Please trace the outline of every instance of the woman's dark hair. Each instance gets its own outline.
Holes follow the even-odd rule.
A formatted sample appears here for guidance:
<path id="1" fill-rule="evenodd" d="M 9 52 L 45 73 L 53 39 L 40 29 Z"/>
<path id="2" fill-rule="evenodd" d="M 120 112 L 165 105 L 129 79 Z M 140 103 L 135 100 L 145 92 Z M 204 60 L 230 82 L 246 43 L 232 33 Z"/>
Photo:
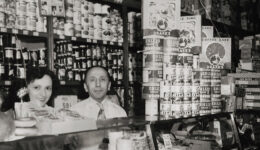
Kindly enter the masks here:
<path id="1" fill-rule="evenodd" d="M 34 81 L 38 79 L 40 79 L 45 75 L 49 75 L 52 80 L 52 94 L 49 101 L 48 100 L 47 105 L 52 106 L 53 106 L 53 101 L 54 99 L 57 95 L 57 90 L 59 85 L 59 81 L 57 77 L 56 77 L 54 73 L 46 68 L 38 67 L 40 68 L 32 67 L 28 67 L 26 73 L 26 79 L 19 79 L 12 81 L 11 87 L 10 87 L 8 96 L 6 100 L 4 102 L 2 106 L 2 110 L 5 111 L 11 108 L 14 108 L 14 103 L 20 101 L 19 97 L 17 96 L 17 92 L 23 87 L 27 87 L 27 85 Z M 23 98 L 24 101 L 26 102 L 30 101 L 29 96 L 27 93 Z"/>

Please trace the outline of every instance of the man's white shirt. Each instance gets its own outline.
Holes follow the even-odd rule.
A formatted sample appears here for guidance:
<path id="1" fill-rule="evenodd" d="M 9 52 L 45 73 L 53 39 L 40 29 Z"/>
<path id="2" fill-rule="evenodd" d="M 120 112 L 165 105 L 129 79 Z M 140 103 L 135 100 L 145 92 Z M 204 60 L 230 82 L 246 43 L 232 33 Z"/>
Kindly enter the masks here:
<path id="1" fill-rule="evenodd" d="M 98 114 L 100 110 L 100 104 L 95 100 L 90 97 L 72 106 L 70 109 L 77 112 L 82 116 L 89 118 L 93 118 L 93 119 L 97 120 Z M 122 117 L 127 117 L 126 113 L 123 108 L 107 99 L 107 96 L 101 103 L 103 106 L 105 115 L 107 119 Z"/>

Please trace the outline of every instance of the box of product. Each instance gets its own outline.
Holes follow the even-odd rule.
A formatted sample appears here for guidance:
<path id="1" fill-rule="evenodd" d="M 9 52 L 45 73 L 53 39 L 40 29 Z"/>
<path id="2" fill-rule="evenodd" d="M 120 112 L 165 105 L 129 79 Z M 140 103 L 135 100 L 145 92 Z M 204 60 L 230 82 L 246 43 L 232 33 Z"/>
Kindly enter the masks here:
<path id="1" fill-rule="evenodd" d="M 180 28 L 179 47 L 179 51 L 182 53 L 187 53 L 200 54 L 201 50 L 201 16 L 199 15 L 195 15 L 197 16 L 184 16 L 180 18 Z"/>
<path id="2" fill-rule="evenodd" d="M 147 19 L 143 19 L 143 35 L 145 36 L 154 35 L 158 35 L 167 37 L 171 36 L 176 37 L 178 36 L 178 28 L 180 16 L 181 8 L 181 0 L 159 0 L 161 1 L 155 0 L 143 0 L 142 5 L 142 12 L 143 16 L 142 17 Z"/>
<path id="3" fill-rule="evenodd" d="M 202 30 L 201 37 L 204 38 L 213 38 L 213 35 L 214 31 L 213 26 L 202 26 Z"/>
<path id="4" fill-rule="evenodd" d="M 227 69 L 231 69 L 231 38 L 203 38 L 202 41 L 202 51 L 200 55 L 200 67 L 203 68 L 210 68 Z"/>

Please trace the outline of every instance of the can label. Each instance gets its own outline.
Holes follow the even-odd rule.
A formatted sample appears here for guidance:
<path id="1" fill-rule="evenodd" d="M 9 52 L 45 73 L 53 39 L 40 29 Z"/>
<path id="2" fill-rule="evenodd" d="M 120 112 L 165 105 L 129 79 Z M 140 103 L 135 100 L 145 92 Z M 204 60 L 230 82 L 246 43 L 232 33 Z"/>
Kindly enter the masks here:
<path id="1" fill-rule="evenodd" d="M 178 64 L 176 66 L 176 84 L 183 84 L 184 82 L 184 77 L 183 66 Z"/>
<path id="2" fill-rule="evenodd" d="M 177 85 L 175 85 L 171 87 L 172 98 L 171 96 L 172 100 L 172 103 L 178 103 L 183 102 L 184 96 L 183 86 Z"/>
<path id="3" fill-rule="evenodd" d="M 200 71 L 194 70 L 192 72 L 192 85 L 196 85 L 199 86 L 200 84 Z"/>
<path id="4" fill-rule="evenodd" d="M 193 66 L 193 56 L 194 55 L 185 53 L 181 53 L 178 55 L 177 62 L 178 63 L 182 64 L 180 65 L 185 65 L 185 64 L 189 66 Z"/>
<path id="5" fill-rule="evenodd" d="M 159 52 L 149 51 L 144 51 L 143 56 L 143 67 L 148 67 L 146 68 L 153 67 L 162 67 L 163 61 L 163 53 Z"/>
<path id="6" fill-rule="evenodd" d="M 5 14 L 2 12 L 0 12 L 0 27 L 5 27 Z"/>
<path id="7" fill-rule="evenodd" d="M 185 65 L 183 69 L 184 79 L 184 84 L 187 85 L 191 85 L 192 83 L 192 66 L 187 66 Z"/>
<path id="8" fill-rule="evenodd" d="M 192 108 L 191 103 L 184 102 L 183 105 L 183 117 L 188 117 L 192 116 Z"/>
<path id="9" fill-rule="evenodd" d="M 27 16 L 35 17 L 36 15 L 36 9 L 37 7 L 36 2 L 30 1 L 32 2 L 28 2 L 27 4 L 27 8 L 26 12 Z"/>
<path id="10" fill-rule="evenodd" d="M 211 95 L 221 95 L 221 86 L 220 85 L 218 86 L 211 86 Z"/>
<path id="11" fill-rule="evenodd" d="M 188 102 L 186 101 L 191 102 L 192 98 L 192 86 L 188 85 L 184 85 L 183 88 L 184 97 L 184 101 L 185 101 Z"/>
<path id="12" fill-rule="evenodd" d="M 163 51 L 163 38 L 159 36 L 158 37 L 154 36 L 149 36 L 151 37 L 144 37 L 144 50 L 162 51 L 161 52 Z"/>
<path id="13" fill-rule="evenodd" d="M 36 17 L 27 17 L 27 30 L 35 31 L 36 29 Z"/>
<path id="14" fill-rule="evenodd" d="M 93 18 L 93 27 L 96 29 L 101 29 L 102 27 L 102 20 L 101 16 L 97 15 L 96 14 Z"/>
<path id="15" fill-rule="evenodd" d="M 200 103 L 198 102 L 194 102 L 196 103 L 192 103 L 192 116 L 198 116 L 200 113 Z"/>
<path id="16" fill-rule="evenodd" d="M 208 100 L 208 98 L 210 102 L 211 92 L 211 87 L 209 86 L 200 86 L 200 101 Z"/>
<path id="17" fill-rule="evenodd" d="M 171 105 L 171 109 L 172 117 L 177 118 L 181 118 L 183 115 L 183 104 L 179 103 L 174 103 Z"/>
<path id="18" fill-rule="evenodd" d="M 26 16 L 18 16 L 18 28 L 22 30 L 22 29 L 26 29 Z"/>
<path id="19" fill-rule="evenodd" d="M 199 102 L 200 100 L 200 86 L 196 85 L 192 85 L 192 102 Z"/>
<path id="20" fill-rule="evenodd" d="M 8 58 L 13 58 L 13 49 L 11 48 L 5 48 L 5 57 Z"/>
<path id="21" fill-rule="evenodd" d="M 212 114 L 211 113 L 211 102 L 200 102 L 200 115 Z"/>
<path id="22" fill-rule="evenodd" d="M 172 81 L 170 82 L 175 83 L 176 79 L 176 66 L 167 66 L 164 62 L 163 67 L 163 79 L 168 81 Z"/>
<path id="23" fill-rule="evenodd" d="M 210 69 L 200 69 L 200 85 L 210 85 L 211 83 L 211 73 Z"/>
<path id="24" fill-rule="evenodd" d="M 142 92 L 142 98 L 145 99 L 159 99 L 160 93 L 160 86 L 158 82 L 158 84 L 156 83 L 143 83 Z"/>
<path id="25" fill-rule="evenodd" d="M 144 68 L 143 71 L 143 82 L 159 82 L 161 81 L 163 77 L 163 73 L 161 68 Z"/>
<path id="26" fill-rule="evenodd" d="M 165 53 L 170 52 L 178 52 L 179 41 L 178 38 L 174 37 L 168 37 L 163 40 L 164 44 L 163 43 L 164 47 L 163 48 L 164 52 L 167 52 Z"/>
<path id="27" fill-rule="evenodd" d="M 166 101 L 170 100 L 170 97 L 171 93 L 170 95 L 171 91 L 171 85 L 169 81 L 161 81 L 160 84 L 160 100 L 168 100 Z"/>
<path id="28" fill-rule="evenodd" d="M 167 117 L 171 116 L 171 102 L 170 101 L 166 101 L 162 100 L 161 102 L 160 100 L 160 115 L 161 115 L 167 118 Z"/>
<path id="29" fill-rule="evenodd" d="M 178 53 L 164 53 L 163 58 L 163 62 L 167 65 L 171 66 L 175 66 L 177 62 Z"/>
<path id="30" fill-rule="evenodd" d="M 145 100 L 145 115 L 151 116 L 158 115 L 158 100 L 153 100 L 155 99 L 151 100 Z"/>

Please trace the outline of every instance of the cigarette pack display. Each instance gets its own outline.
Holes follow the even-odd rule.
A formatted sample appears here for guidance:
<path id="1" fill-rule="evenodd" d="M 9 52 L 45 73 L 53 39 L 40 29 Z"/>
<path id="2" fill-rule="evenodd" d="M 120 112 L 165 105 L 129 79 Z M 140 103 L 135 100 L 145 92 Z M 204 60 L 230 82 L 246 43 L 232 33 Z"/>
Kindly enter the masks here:
<path id="1" fill-rule="evenodd" d="M 185 16 L 180 18 L 180 30 L 179 47 L 180 47 L 179 51 L 181 52 L 188 53 L 199 54 L 201 51 L 201 16 L 197 15 L 195 16 Z"/>
<path id="2" fill-rule="evenodd" d="M 213 26 L 203 26 L 201 27 L 202 31 L 201 36 L 203 38 L 213 38 L 213 35 L 214 31 Z"/>
<path id="3" fill-rule="evenodd" d="M 181 1 L 179 0 L 159 0 L 161 1 L 155 0 L 145 0 L 143 1 L 142 10 L 143 18 L 147 18 L 143 20 L 143 30 L 144 36 L 155 35 L 161 35 L 166 37 L 170 36 L 177 37 L 178 35 L 178 25 L 179 25 Z"/>
<path id="4" fill-rule="evenodd" d="M 231 38 L 203 38 L 202 41 L 202 52 L 200 55 L 200 67 L 203 68 L 208 68 L 227 69 L 231 69 Z"/>

